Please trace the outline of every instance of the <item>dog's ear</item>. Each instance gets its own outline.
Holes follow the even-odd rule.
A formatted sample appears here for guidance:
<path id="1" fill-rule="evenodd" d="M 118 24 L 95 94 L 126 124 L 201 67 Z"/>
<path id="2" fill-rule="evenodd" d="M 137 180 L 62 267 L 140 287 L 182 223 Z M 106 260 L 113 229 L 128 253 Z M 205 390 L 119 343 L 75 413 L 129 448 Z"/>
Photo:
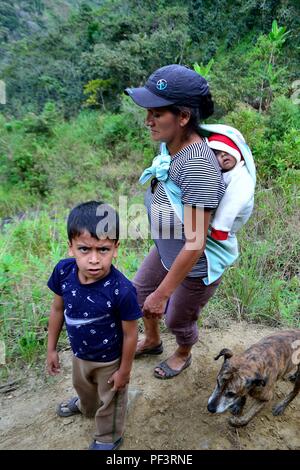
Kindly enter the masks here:
<path id="1" fill-rule="evenodd" d="M 224 356 L 224 362 L 233 356 L 233 352 L 230 350 L 226 348 L 222 349 L 219 353 L 214 359 L 217 360 L 222 356 Z"/>
<path id="2" fill-rule="evenodd" d="M 248 378 L 246 384 L 247 388 L 249 388 L 249 389 L 256 386 L 260 386 L 265 387 L 267 382 L 267 377 L 262 377 L 262 375 L 258 373 L 256 373 L 254 378 Z"/>

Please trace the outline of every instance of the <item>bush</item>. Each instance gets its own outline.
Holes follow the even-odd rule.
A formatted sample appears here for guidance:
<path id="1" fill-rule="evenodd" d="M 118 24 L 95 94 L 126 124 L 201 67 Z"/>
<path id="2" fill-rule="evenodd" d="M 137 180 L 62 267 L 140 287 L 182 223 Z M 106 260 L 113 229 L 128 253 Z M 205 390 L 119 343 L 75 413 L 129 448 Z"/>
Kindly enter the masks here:
<path id="1" fill-rule="evenodd" d="M 299 181 L 300 161 L 300 139 L 298 130 L 300 126 L 300 112 L 298 107 L 285 97 L 278 97 L 272 104 L 267 114 L 261 114 L 249 107 L 242 104 L 233 112 L 223 118 L 223 122 L 231 125 L 239 129 L 243 134 L 252 151 L 256 164 L 258 176 L 261 183 L 272 185 L 278 185 L 287 190 L 290 183 Z"/>
<path id="2" fill-rule="evenodd" d="M 219 309 L 222 314 L 227 311 L 234 319 L 261 322 L 273 326 L 300 327 L 300 294 L 299 268 L 298 264 L 300 240 L 299 223 L 300 210 L 294 207 L 293 218 L 286 210 L 286 199 L 282 190 L 275 190 L 258 187 L 256 193 L 255 210 L 248 223 L 238 235 L 240 250 L 240 256 L 236 264 L 231 267 L 226 273 L 217 294 L 217 299 L 220 305 Z M 218 311 L 218 305 L 214 304 L 214 311 Z M 208 312 L 211 307 L 208 303 Z"/>
<path id="3" fill-rule="evenodd" d="M 292 102 L 292 100 L 287 98 L 284 96 L 280 96 L 275 98 L 271 105 L 267 115 L 266 122 L 266 126 L 268 127 L 267 134 L 271 139 L 276 140 L 281 140 L 284 135 L 291 132 L 292 129 L 299 130 L 300 126 L 300 108 Z"/>
<path id="4" fill-rule="evenodd" d="M 88 198 L 95 198 L 96 193 L 102 199 L 112 195 L 111 189 L 121 189 L 122 194 L 128 194 L 133 181 L 137 183 L 138 177 L 136 171 L 132 172 L 132 166 L 141 173 L 144 166 L 149 163 L 154 151 L 142 119 L 138 122 L 136 106 L 127 102 L 126 109 L 117 114 L 84 111 L 72 122 L 62 122 L 59 117 L 54 118 L 55 110 L 49 103 L 41 118 L 31 115 L 21 120 L 13 120 L 7 123 L 3 118 L 0 122 L 0 137 L 3 141 L 3 151 L 0 155 L 0 180 L 5 181 L 9 192 L 18 195 L 18 203 L 9 202 L 5 192 L 0 192 L 0 212 L 6 217 L 18 212 L 18 206 L 23 207 L 21 195 L 23 192 L 28 199 L 28 204 L 32 199 L 56 205 L 58 200 L 63 200 L 68 206 Z M 47 123 L 47 128 L 40 123 Z"/>

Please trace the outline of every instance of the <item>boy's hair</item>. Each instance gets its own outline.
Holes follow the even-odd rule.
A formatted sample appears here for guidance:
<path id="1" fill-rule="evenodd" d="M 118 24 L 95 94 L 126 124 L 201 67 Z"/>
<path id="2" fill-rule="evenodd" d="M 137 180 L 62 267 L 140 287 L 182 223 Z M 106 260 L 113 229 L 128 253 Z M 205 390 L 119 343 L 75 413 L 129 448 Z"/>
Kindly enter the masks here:
<path id="1" fill-rule="evenodd" d="M 70 242 L 76 237 L 81 235 L 84 231 L 88 231 L 93 238 L 100 239 L 108 238 L 117 241 L 119 240 L 119 215 L 110 205 L 103 202 L 89 201 L 78 205 L 72 209 L 68 217 L 67 224 L 67 228 L 68 238 Z"/>

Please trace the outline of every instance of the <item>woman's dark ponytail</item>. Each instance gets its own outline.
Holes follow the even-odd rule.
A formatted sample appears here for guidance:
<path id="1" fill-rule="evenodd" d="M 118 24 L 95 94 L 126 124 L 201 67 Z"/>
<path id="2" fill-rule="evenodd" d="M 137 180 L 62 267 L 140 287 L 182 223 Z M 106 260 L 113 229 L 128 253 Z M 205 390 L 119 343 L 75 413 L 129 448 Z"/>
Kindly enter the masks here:
<path id="1" fill-rule="evenodd" d="M 199 115 L 200 119 L 205 119 L 212 115 L 214 111 L 214 102 L 213 102 L 211 93 L 209 91 L 209 93 L 201 97 L 199 105 Z"/>

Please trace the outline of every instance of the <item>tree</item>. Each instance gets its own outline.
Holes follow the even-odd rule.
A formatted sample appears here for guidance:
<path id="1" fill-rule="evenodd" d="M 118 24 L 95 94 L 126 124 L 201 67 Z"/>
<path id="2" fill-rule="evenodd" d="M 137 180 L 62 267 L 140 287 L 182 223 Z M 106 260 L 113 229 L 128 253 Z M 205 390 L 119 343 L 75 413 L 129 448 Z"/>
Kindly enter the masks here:
<path id="1" fill-rule="evenodd" d="M 111 85 L 112 81 L 111 79 L 104 80 L 100 79 L 95 79 L 97 80 L 92 80 L 87 83 L 84 87 L 84 94 L 89 95 L 84 104 L 89 107 L 102 107 L 105 111 L 106 107 L 105 106 L 104 95 L 109 89 Z M 100 102 L 98 101 L 100 97 Z"/>

